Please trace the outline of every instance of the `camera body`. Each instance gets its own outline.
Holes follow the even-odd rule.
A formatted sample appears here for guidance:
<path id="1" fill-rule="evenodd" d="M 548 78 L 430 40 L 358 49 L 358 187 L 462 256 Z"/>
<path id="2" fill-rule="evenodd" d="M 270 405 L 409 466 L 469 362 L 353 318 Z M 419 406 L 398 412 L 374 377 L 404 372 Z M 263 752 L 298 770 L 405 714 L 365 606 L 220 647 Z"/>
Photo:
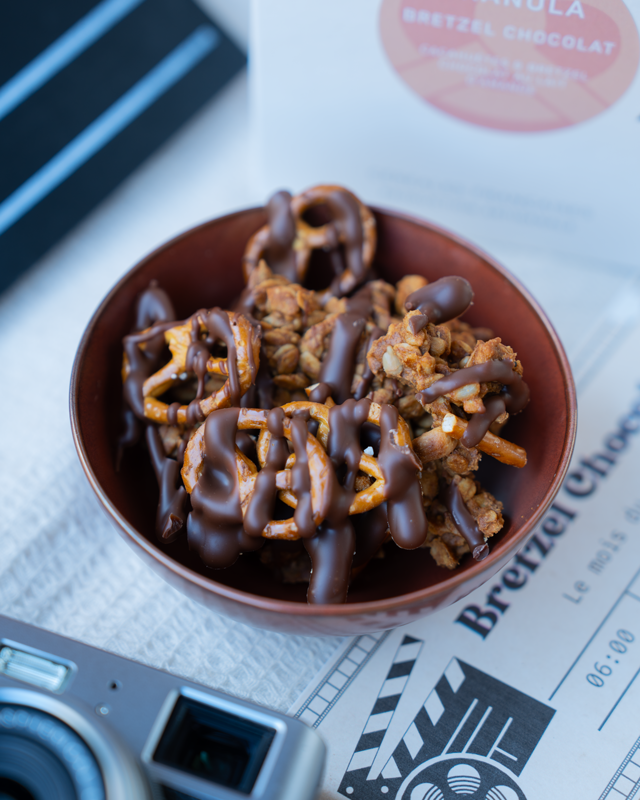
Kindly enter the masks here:
<path id="1" fill-rule="evenodd" d="M 49 632 L 0 616 L 0 799 L 24 800 L 211 800 L 312 800 L 320 781 L 326 750 L 320 736 L 301 721 Z"/>

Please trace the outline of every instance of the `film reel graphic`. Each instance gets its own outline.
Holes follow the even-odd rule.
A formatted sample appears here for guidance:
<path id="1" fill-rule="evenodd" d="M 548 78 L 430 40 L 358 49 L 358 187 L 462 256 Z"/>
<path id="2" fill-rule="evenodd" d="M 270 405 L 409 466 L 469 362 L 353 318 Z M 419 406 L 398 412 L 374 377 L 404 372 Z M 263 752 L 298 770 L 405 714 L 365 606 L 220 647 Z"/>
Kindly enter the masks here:
<path id="1" fill-rule="evenodd" d="M 399 645 L 338 789 L 340 794 L 352 800 L 449 800 L 528 800 L 515 779 L 519 776 L 551 721 L 555 711 L 539 701 L 456 658 L 452 658 L 399 740 L 388 740 L 397 726 L 391 725 L 422 648 L 423 641 L 405 636 Z"/>
<path id="2" fill-rule="evenodd" d="M 485 761 L 456 757 L 452 758 L 446 757 L 422 765 L 407 778 L 396 795 L 397 800 L 526 800 L 525 795 L 513 779 L 498 767 Z"/>

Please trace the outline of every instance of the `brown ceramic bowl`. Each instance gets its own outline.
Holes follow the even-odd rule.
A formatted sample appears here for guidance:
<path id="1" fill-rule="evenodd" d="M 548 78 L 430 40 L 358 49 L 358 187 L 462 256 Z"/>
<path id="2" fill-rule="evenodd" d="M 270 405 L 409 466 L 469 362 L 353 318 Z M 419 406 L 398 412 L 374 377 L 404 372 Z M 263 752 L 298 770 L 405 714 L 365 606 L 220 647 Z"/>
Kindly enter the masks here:
<path id="1" fill-rule="evenodd" d="M 529 462 L 522 471 L 502 465 L 485 455 L 480 472 L 480 481 L 504 503 L 506 524 L 502 532 L 491 540 L 491 556 L 479 563 L 467 557 L 460 568 L 452 572 L 436 567 L 427 550 L 405 551 L 391 546 L 385 560 L 372 562 L 353 583 L 344 606 L 312 606 L 305 602 L 306 586 L 278 584 L 254 556 L 242 556 L 229 570 L 208 570 L 187 547 L 185 537 L 168 546 L 160 547 L 153 536 L 157 490 L 149 461 L 142 447 L 129 451 L 119 472 L 115 468 L 116 442 L 120 427 L 122 338 L 132 329 L 136 297 L 155 278 L 169 293 L 181 319 L 200 307 L 227 306 L 242 289 L 241 259 L 248 237 L 266 222 L 264 210 L 259 207 L 210 221 L 168 242 L 135 266 L 110 292 L 87 327 L 77 353 L 71 383 L 71 420 L 76 447 L 86 474 L 101 503 L 125 540 L 167 581 L 196 601 L 248 624 L 297 634 L 348 635 L 395 627 L 455 602 L 477 588 L 505 565 L 526 540 L 559 489 L 569 463 L 575 436 L 576 414 L 575 390 L 567 358 L 554 330 L 533 298 L 506 270 L 477 248 L 427 222 L 376 209 L 379 239 L 375 265 L 380 276 L 393 283 L 407 273 L 423 273 L 431 280 L 453 274 L 468 278 L 475 291 L 475 302 L 464 318 L 475 326 L 489 326 L 516 350 L 523 363 L 532 398 L 527 410 L 509 422 L 507 437 L 526 448 Z"/>

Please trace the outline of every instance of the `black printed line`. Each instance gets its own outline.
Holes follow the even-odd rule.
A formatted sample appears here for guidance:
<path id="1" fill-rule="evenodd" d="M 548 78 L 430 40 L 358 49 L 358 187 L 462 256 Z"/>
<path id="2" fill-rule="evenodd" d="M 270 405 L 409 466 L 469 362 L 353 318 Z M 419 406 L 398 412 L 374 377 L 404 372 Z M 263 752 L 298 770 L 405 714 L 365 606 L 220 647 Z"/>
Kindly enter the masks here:
<path id="1" fill-rule="evenodd" d="M 637 677 L 640 673 L 640 668 L 639 668 L 612 708 L 598 729 L 600 732 L 604 726 L 623 698 L 626 693 Z"/>
<path id="2" fill-rule="evenodd" d="M 613 613 L 625 595 L 631 594 L 628 590 L 640 574 L 640 568 L 634 575 L 610 610 L 597 628 L 572 664 L 548 699 L 551 700 L 558 691 L 583 655 L 609 618 Z"/>

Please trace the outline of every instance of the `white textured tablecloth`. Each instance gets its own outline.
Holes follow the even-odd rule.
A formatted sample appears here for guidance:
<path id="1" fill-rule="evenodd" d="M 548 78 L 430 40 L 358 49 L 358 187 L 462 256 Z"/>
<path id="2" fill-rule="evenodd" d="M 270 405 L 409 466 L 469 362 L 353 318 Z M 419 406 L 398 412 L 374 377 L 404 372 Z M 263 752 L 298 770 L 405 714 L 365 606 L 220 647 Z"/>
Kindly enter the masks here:
<path id="1" fill-rule="evenodd" d="M 252 189 L 246 78 L 242 75 L 25 277 L 0 298 L 0 336 L 2 448 L 0 480 L 0 612 L 284 711 L 339 644 L 341 640 L 290 636 L 252 629 L 202 608 L 164 583 L 128 548 L 108 522 L 80 468 L 71 437 L 68 409 L 68 386 L 74 355 L 85 326 L 103 296 L 120 276 L 149 251 L 178 232 L 214 216 L 265 200 Z M 589 365 L 629 316 L 637 313 L 638 301 L 630 269 L 553 259 L 536 253 L 522 254 L 496 247 L 494 251 L 533 289 L 557 326 L 580 376 L 588 377 Z"/>

